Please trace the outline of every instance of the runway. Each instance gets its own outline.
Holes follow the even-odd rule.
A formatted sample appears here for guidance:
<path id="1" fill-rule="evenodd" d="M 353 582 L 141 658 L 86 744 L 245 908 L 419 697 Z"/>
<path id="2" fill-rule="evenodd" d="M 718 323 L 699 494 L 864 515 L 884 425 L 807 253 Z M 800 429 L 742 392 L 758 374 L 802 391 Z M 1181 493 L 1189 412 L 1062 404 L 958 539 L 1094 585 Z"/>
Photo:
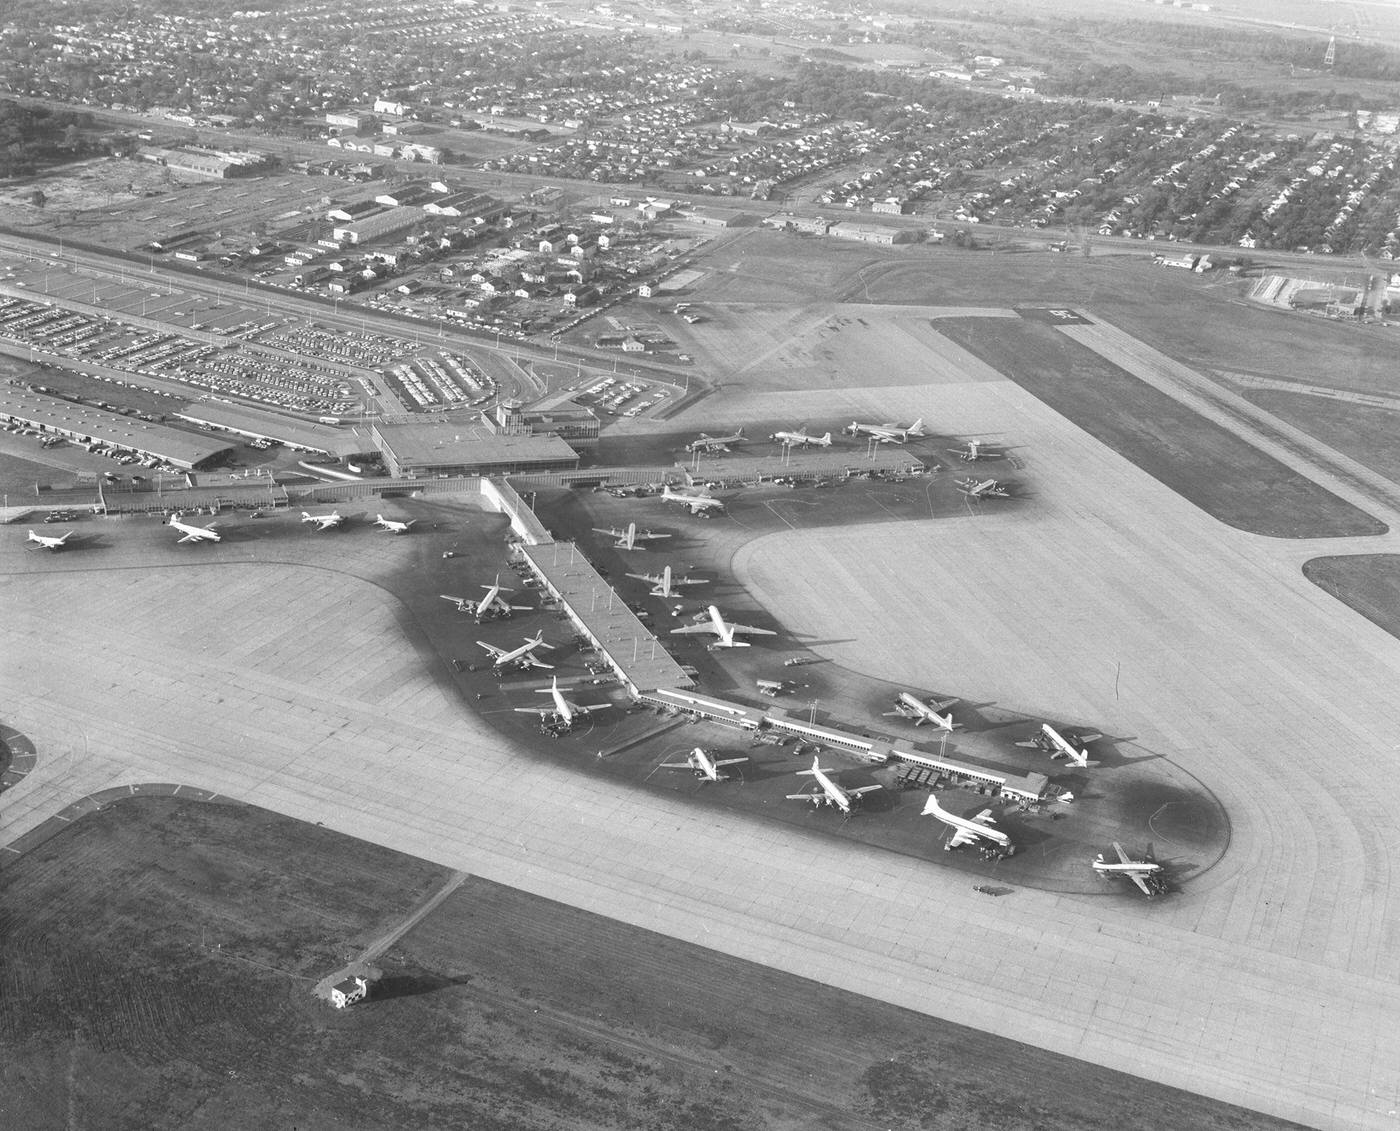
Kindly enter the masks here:
<path id="1" fill-rule="evenodd" d="M 0 651 L 5 720 L 35 740 L 37 767 L 4 798 L 0 843 L 6 843 L 80 795 L 142 781 L 186 782 L 336 828 L 474 874 L 887 1001 L 1306 1123 L 1339 1128 L 1391 1126 L 1400 1103 L 1396 910 L 1389 886 L 1397 791 L 1389 776 L 1400 691 L 1400 644 L 1302 578 L 1295 544 L 1244 535 L 1208 518 L 1004 380 L 855 390 L 846 403 L 882 406 L 881 418 L 932 414 L 941 430 L 1012 437 L 1033 465 L 1037 504 L 1009 520 L 987 503 L 972 520 L 781 533 L 750 544 L 735 560 L 741 579 L 790 629 L 861 641 L 821 649 L 856 670 L 1101 724 L 1195 773 L 1224 801 L 1234 836 L 1225 860 L 1166 902 L 1109 901 L 1020 890 L 994 902 L 970 889 L 965 874 L 628 789 L 511 750 L 427 670 L 388 591 L 340 572 L 334 551 L 300 564 L 191 565 L 109 572 L 94 550 L 91 571 L 59 571 L 17 548 L 23 529 L 0 529 Z M 408 563 L 414 540 L 384 538 L 374 548 L 381 568 Z M 1335 540 L 1370 552 L 1388 538 Z M 829 553 L 821 571 L 789 568 Z"/>

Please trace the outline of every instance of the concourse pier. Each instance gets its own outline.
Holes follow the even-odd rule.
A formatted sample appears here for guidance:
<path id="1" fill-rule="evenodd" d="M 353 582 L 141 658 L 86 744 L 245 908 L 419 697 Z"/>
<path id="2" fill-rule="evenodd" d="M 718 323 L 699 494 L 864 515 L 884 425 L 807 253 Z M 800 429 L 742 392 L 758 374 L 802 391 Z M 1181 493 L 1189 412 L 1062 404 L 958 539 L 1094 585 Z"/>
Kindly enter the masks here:
<path id="1" fill-rule="evenodd" d="M 592 644 L 634 696 L 659 688 L 693 688 L 694 680 L 628 606 L 623 599 L 573 543 L 548 542 L 536 545 L 518 544 L 517 550 L 551 597 L 558 601 L 579 633 Z"/>

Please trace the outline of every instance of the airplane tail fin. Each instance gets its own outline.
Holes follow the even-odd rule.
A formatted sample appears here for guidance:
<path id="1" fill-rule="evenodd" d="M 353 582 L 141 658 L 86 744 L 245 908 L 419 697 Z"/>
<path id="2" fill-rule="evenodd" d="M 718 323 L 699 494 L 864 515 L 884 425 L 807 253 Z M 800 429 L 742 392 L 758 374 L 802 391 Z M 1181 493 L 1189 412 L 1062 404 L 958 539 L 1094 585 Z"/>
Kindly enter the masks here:
<path id="1" fill-rule="evenodd" d="M 736 435 L 739 439 L 744 437 L 744 427 L 740 426 L 736 431 Z"/>
<path id="2" fill-rule="evenodd" d="M 907 431 L 909 435 L 915 435 L 920 436 L 924 435 L 923 422 L 923 418 L 918 418 L 909 428 Z"/>
<path id="3" fill-rule="evenodd" d="M 819 442 L 825 446 L 829 446 L 832 441 L 832 435 L 830 431 L 827 431 Z"/>

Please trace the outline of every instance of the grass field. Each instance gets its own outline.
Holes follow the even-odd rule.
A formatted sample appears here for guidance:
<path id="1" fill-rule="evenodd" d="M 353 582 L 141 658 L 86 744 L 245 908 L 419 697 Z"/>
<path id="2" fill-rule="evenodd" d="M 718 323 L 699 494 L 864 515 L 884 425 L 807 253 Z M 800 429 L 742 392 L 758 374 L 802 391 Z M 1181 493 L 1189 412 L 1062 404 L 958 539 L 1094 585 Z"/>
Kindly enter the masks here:
<path id="1" fill-rule="evenodd" d="M 1354 555 L 1319 557 L 1304 564 L 1304 574 L 1314 583 L 1395 637 L 1400 638 L 1400 554 L 1359 554 Z"/>
<path id="2" fill-rule="evenodd" d="M 1023 388 L 1220 521 L 1249 532 L 1278 537 L 1327 537 L 1385 533 L 1385 525 L 1123 370 L 1040 323 L 945 319 L 937 324 L 943 333 L 1005 374 Z"/>
<path id="3" fill-rule="evenodd" d="M 1277 1128 L 1287 1124 L 823 986 L 473 878 L 389 951 L 372 1000 L 341 1014 L 311 997 L 310 984 L 440 885 L 446 873 L 434 865 L 255 808 L 147 798 L 125 801 L 80 821 L 0 873 L 0 909 L 6 937 L 0 1029 L 6 1048 L 3 1115 L 13 1127 L 422 1127 L 620 1129 L 972 1128 L 1024 1129 Z"/>
<path id="4" fill-rule="evenodd" d="M 1396 445 L 1397 415 L 1392 411 L 1321 397 L 1270 390 L 1245 389 L 1242 396 L 1282 420 L 1299 428 L 1396 483 L 1400 483 L 1400 445 Z"/>

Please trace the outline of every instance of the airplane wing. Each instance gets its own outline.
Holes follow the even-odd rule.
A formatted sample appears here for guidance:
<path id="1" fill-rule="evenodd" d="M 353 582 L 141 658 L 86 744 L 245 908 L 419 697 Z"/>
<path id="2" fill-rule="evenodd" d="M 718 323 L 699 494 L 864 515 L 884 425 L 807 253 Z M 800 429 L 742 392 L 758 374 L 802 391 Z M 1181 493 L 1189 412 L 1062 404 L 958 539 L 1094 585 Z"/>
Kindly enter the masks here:
<path id="1" fill-rule="evenodd" d="M 974 834 L 963 828 L 956 828 L 952 837 L 949 843 L 949 847 L 957 847 L 966 844 L 975 843 L 979 838 Z"/>
<path id="2" fill-rule="evenodd" d="M 1143 875 L 1135 872 L 1131 872 L 1126 874 L 1146 896 L 1152 897 L 1153 892 Z"/>
<path id="3" fill-rule="evenodd" d="M 553 670 L 553 666 L 546 663 L 536 657 L 531 652 L 527 652 L 516 658 L 516 662 L 525 667 L 535 667 L 544 669 Z"/>
<path id="4" fill-rule="evenodd" d="M 687 762 L 685 763 L 662 763 L 660 768 L 689 769 L 694 769 L 695 767 L 691 763 Z"/>
<path id="5" fill-rule="evenodd" d="M 541 716 L 553 715 L 557 713 L 553 706 L 540 708 L 519 707 L 512 709 L 518 713 L 534 713 Z"/>
<path id="6" fill-rule="evenodd" d="M 703 622 L 677 628 L 671 630 L 671 634 L 702 634 L 706 633 L 713 634 L 717 633 L 715 626 L 708 622 Z"/>
<path id="7" fill-rule="evenodd" d="M 1122 864 L 1131 864 L 1132 862 L 1130 858 L 1118 842 L 1114 842 L 1113 846 Z"/>
<path id="8" fill-rule="evenodd" d="M 482 647 L 491 655 L 493 659 L 497 659 L 506 654 L 506 650 L 482 641 L 477 641 L 478 645 Z"/>
<path id="9" fill-rule="evenodd" d="M 851 796 L 859 796 L 883 788 L 878 784 L 846 789 L 847 794 Z"/>
<path id="10" fill-rule="evenodd" d="M 775 631 L 737 624 L 732 624 L 728 626 L 731 632 L 735 634 L 766 635 L 778 635 Z"/>
<path id="11" fill-rule="evenodd" d="M 730 765 L 746 762 L 750 759 L 744 757 L 737 758 L 714 760 L 713 764 L 716 768 Z"/>
<path id="12" fill-rule="evenodd" d="M 200 540 L 198 535 L 190 533 L 183 536 L 178 540 L 177 544 L 193 542 Z"/>
<path id="13" fill-rule="evenodd" d="M 992 810 L 989 808 L 981 811 L 974 817 L 970 819 L 978 824 L 987 825 L 995 824 L 992 814 Z"/>

